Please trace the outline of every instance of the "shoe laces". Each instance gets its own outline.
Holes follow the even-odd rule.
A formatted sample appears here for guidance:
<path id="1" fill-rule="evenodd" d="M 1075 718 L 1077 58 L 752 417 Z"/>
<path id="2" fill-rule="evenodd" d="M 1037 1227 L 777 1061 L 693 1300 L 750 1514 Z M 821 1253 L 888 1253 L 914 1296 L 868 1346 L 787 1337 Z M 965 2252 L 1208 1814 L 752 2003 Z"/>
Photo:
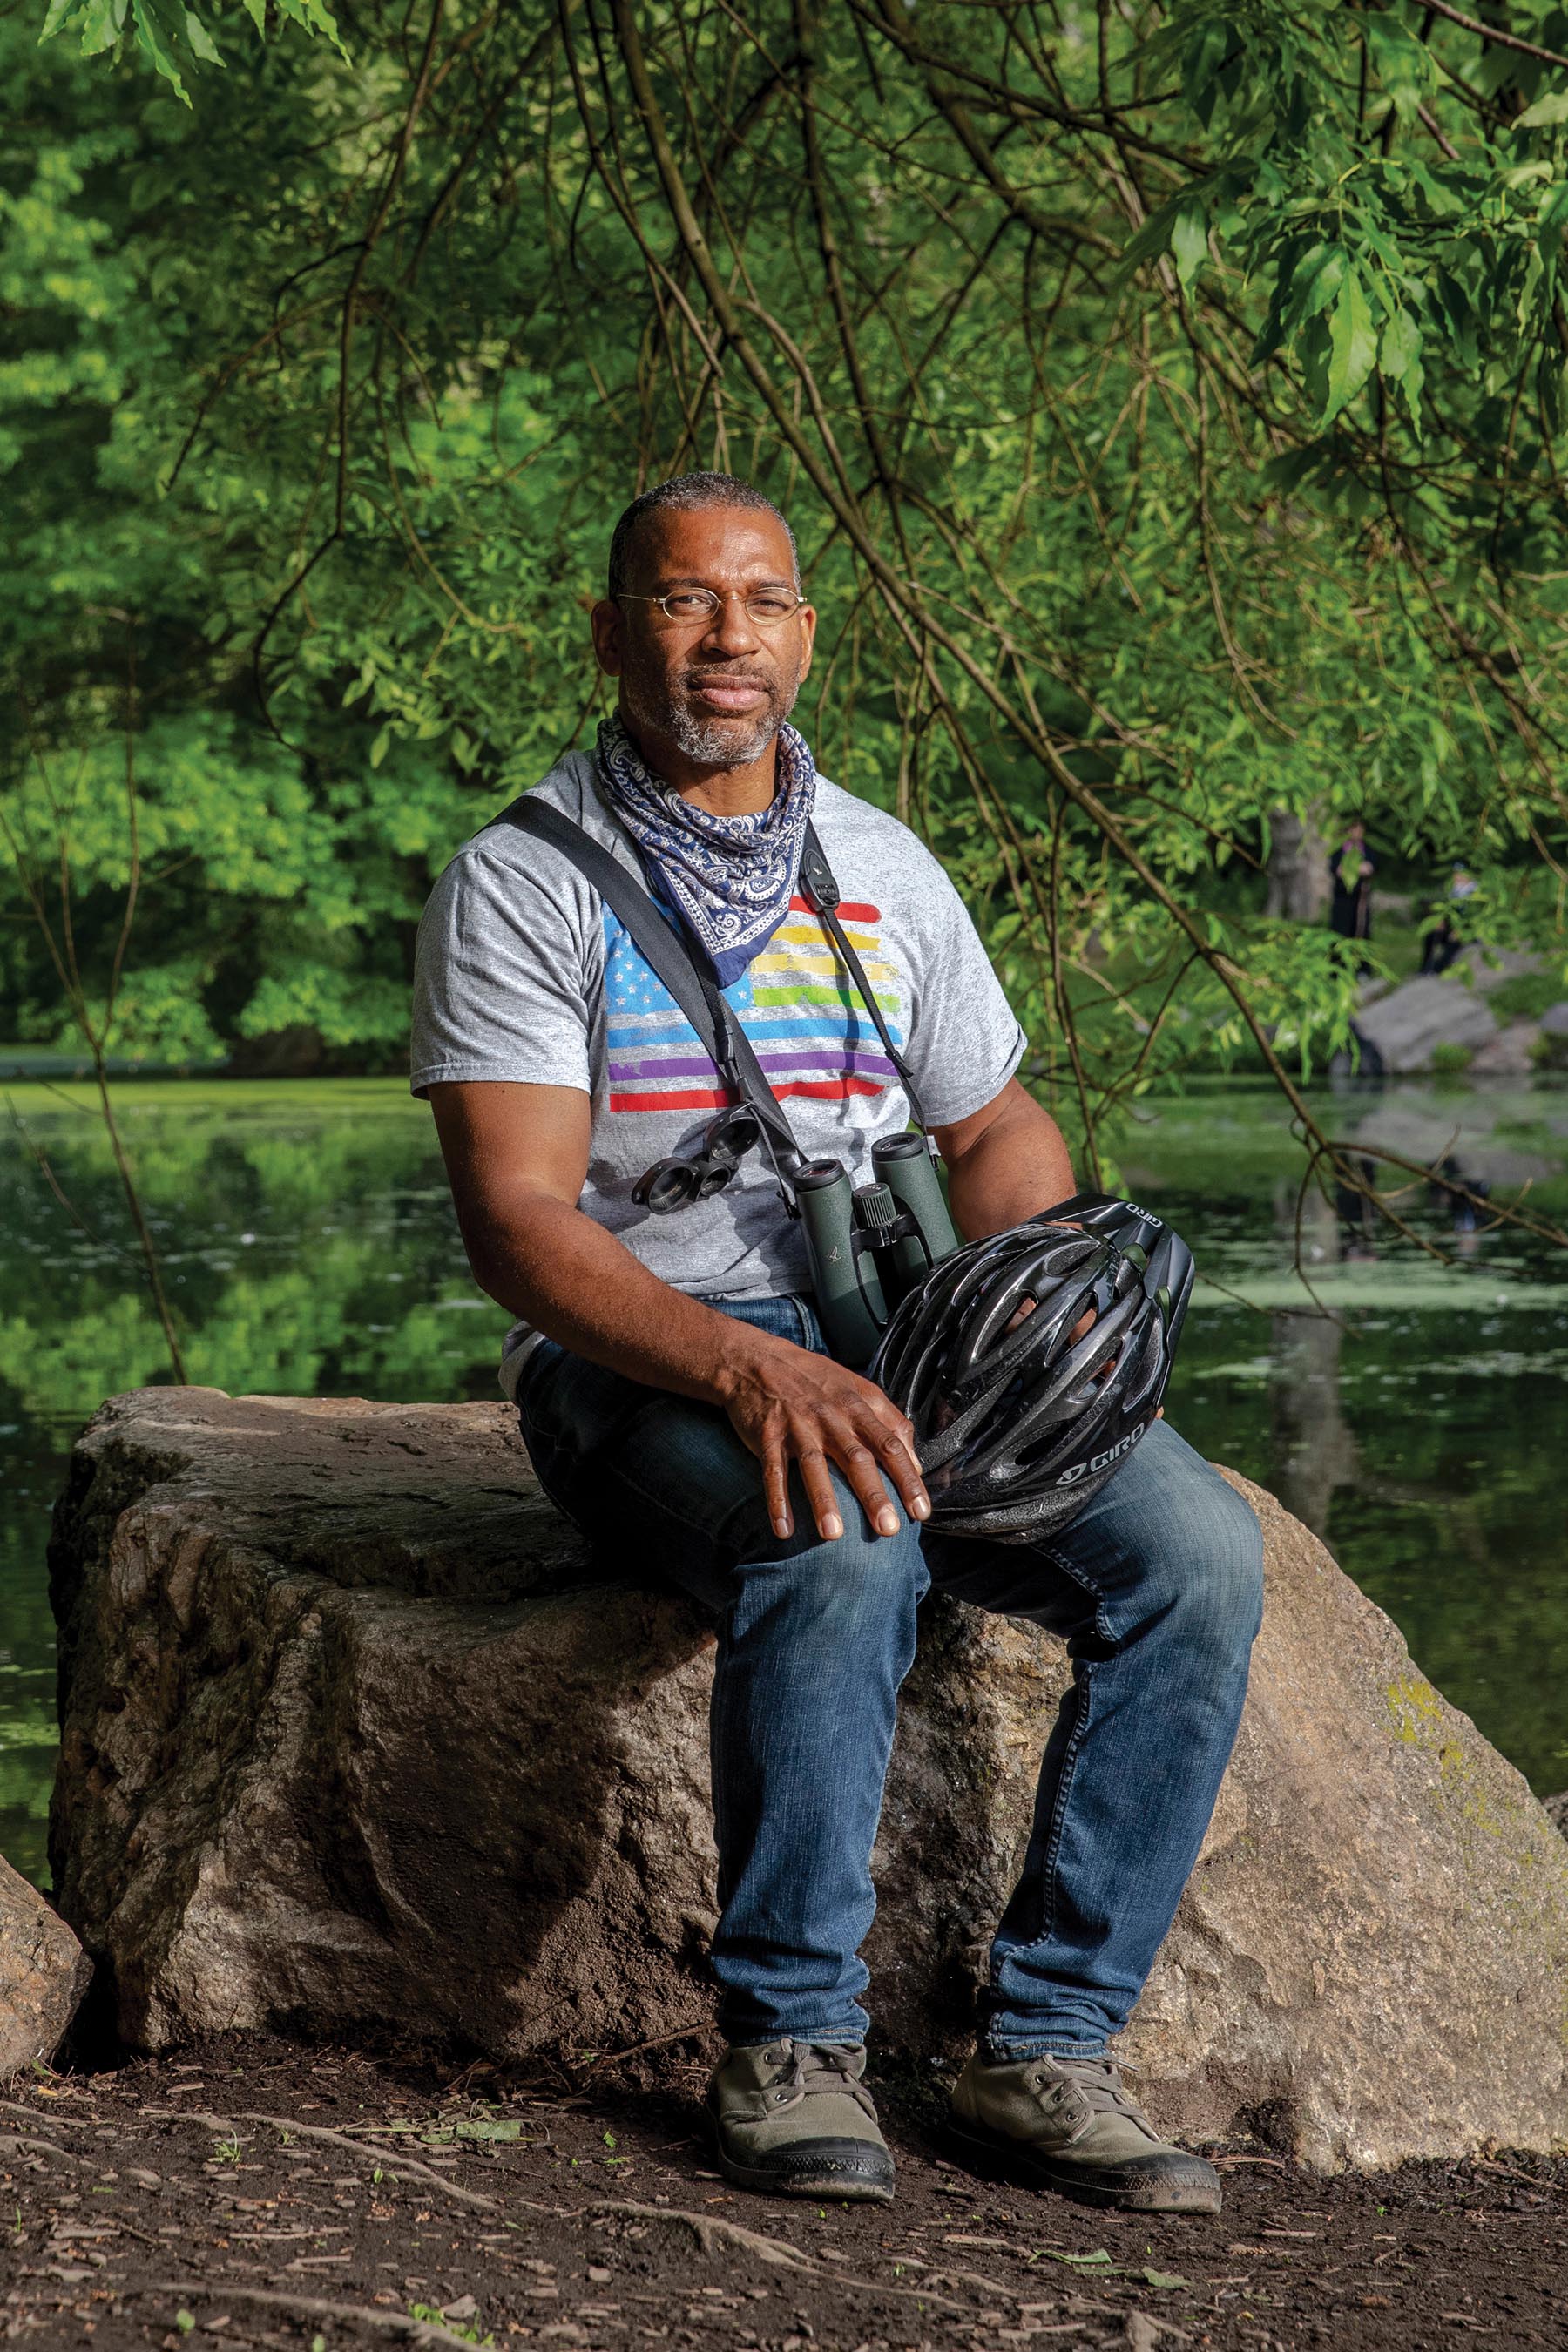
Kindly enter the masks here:
<path id="1" fill-rule="evenodd" d="M 859 2053 L 858 2049 L 787 2041 L 776 2046 L 780 2067 L 768 2084 L 771 2104 L 786 2109 L 815 2095 L 832 2094 L 849 2096 L 873 2120 L 877 2112 L 870 2094 L 855 2076 L 852 2069 Z"/>
<path id="2" fill-rule="evenodd" d="M 1047 2062 L 1049 2071 L 1036 2074 L 1034 2086 L 1047 2096 L 1058 2081 L 1069 2093 L 1076 2092 L 1086 2110 L 1085 2126 L 1094 2113 L 1117 2113 L 1138 2124 L 1154 2141 L 1159 2137 L 1149 2120 L 1121 2080 L 1121 2065 L 1109 2056 L 1076 2058 L 1053 2055 Z"/>

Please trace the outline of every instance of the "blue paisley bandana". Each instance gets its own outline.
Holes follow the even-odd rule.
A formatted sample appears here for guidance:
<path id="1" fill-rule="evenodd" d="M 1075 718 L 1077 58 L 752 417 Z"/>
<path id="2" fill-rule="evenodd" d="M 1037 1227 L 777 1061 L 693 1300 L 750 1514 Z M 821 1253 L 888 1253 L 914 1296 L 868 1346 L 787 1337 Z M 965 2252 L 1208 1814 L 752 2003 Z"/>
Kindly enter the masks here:
<path id="1" fill-rule="evenodd" d="M 634 837 L 722 989 L 740 977 L 785 918 L 798 877 L 805 825 L 813 812 L 816 773 L 812 751 L 798 732 L 785 723 L 777 739 L 777 784 L 772 803 L 761 812 L 721 817 L 686 801 L 650 771 L 617 716 L 601 721 L 596 740 L 597 771 L 603 796 Z"/>

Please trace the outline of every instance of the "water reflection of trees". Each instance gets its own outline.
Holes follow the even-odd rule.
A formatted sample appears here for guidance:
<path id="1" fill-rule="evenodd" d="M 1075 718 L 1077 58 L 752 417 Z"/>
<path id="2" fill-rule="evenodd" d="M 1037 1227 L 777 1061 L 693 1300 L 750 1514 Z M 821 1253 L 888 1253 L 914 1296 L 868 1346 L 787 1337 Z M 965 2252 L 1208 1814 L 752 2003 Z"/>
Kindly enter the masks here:
<path id="1" fill-rule="evenodd" d="M 1320 1537 L 1326 1537 L 1334 1492 L 1355 1482 L 1360 1471 L 1357 1445 L 1342 1412 L 1340 1384 L 1343 1324 L 1334 1317 L 1281 1311 L 1271 1317 L 1270 1371 L 1268 1383 L 1270 1483 L 1280 1502 Z M 1342 1221 L 1336 1207 L 1313 1188 L 1301 1206 L 1301 1252 L 1309 1267 L 1336 1264 L 1342 1256 Z M 1297 1244 L 1297 1186 L 1280 1181 L 1273 1194 L 1273 1220 L 1283 1251 L 1293 1255 Z"/>
<path id="2" fill-rule="evenodd" d="M 192 1087 L 176 1108 L 129 1103 L 143 1192 L 195 1381 L 239 1393 L 363 1394 L 386 1399 L 493 1398 L 501 1314 L 477 1296 L 464 1260 L 426 1112 L 390 1089 L 321 1088 L 309 1112 Z M 28 1116 L 87 1234 L 49 1192 L 20 1139 L 0 1157 L 0 1223 L 10 1245 L 0 1258 L 0 1849 L 24 1872 L 43 1873 L 45 1817 L 54 1759 L 53 1633 L 44 1570 L 48 1516 L 75 1433 L 106 1396 L 168 1378 L 168 1353 L 150 1301 L 114 1240 L 124 1229 L 116 1171 L 103 1134 L 68 1110 Z"/>

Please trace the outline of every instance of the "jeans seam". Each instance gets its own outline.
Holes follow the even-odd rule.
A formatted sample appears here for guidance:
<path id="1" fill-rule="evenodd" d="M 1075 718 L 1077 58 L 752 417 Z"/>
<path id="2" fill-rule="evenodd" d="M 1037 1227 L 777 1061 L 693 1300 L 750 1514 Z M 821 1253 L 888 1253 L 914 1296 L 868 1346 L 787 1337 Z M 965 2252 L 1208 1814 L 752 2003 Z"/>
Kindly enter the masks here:
<path id="1" fill-rule="evenodd" d="M 1100 1586 L 1084 1571 L 1073 1565 L 1051 1543 L 1042 1542 L 1033 1547 L 1066 1577 L 1086 1593 L 1094 1602 L 1094 1630 L 1101 1640 L 1110 1643 L 1117 1643 L 1121 1638 L 1115 1629 L 1107 1612 L 1106 1597 Z"/>
<path id="2" fill-rule="evenodd" d="M 1060 1775 L 1042 1859 L 1042 1882 L 1046 1899 L 1040 1934 L 1026 1945 L 1016 1948 L 1005 1957 L 1014 1958 L 1019 1951 L 1038 1952 L 1049 1945 L 1053 1935 L 1058 1876 L 1060 1840 L 1079 1750 L 1088 1727 L 1092 1704 L 1092 1668 L 1086 1664 L 1076 1676 L 1077 1718 L 1064 1750 Z M 990 1973 L 993 1991 L 1000 1991 L 995 1965 Z"/>
<path id="3" fill-rule="evenodd" d="M 1010 2062 L 1025 2062 L 1039 2056 L 1068 2058 L 1095 2058 L 1108 2055 L 1109 2042 L 1103 2040 L 1090 2050 L 1080 2043 L 1067 2044 L 1051 2042 L 1025 2041 L 1015 2037 L 997 2037 L 988 2041 L 986 2046 L 994 2053 Z"/>

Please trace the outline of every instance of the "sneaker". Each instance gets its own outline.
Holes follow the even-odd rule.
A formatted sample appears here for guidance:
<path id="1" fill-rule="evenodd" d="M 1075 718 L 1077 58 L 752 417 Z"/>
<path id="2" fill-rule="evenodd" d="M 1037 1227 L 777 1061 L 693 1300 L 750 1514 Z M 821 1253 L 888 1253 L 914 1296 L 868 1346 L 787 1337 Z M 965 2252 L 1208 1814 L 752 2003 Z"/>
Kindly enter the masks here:
<path id="1" fill-rule="evenodd" d="M 1163 2140 L 1122 2084 L 1118 2065 L 1108 2056 L 1081 2059 L 1043 2055 L 1016 2062 L 988 2063 L 972 2056 L 953 2091 L 949 2128 L 955 2153 L 973 2168 L 1055 2190 L 1093 2204 L 1144 2211 L 1218 2213 L 1222 2200 L 1220 2178 L 1208 2162 Z"/>
<path id="2" fill-rule="evenodd" d="M 783 2040 L 772 2044 L 731 2047 L 710 2079 L 707 2098 L 721 2172 L 736 2185 L 784 2196 L 891 2200 L 895 2168 L 879 2127 L 872 2097 L 863 2084 L 864 2049 Z"/>

